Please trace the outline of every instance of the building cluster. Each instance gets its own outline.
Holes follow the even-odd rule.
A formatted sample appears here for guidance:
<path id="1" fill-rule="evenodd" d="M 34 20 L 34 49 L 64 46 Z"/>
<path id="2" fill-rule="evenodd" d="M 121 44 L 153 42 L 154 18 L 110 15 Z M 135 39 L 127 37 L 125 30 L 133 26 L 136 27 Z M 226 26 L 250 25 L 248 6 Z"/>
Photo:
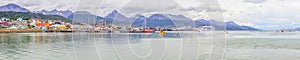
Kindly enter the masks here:
<path id="1" fill-rule="evenodd" d="M 0 29 L 25 29 L 23 30 L 38 29 L 47 30 L 51 29 L 56 30 L 67 29 L 71 29 L 71 24 L 66 22 L 64 22 L 60 20 L 42 20 L 39 18 L 35 18 L 24 20 L 23 18 L 13 19 L 6 18 L 2 18 L 0 21 Z"/>

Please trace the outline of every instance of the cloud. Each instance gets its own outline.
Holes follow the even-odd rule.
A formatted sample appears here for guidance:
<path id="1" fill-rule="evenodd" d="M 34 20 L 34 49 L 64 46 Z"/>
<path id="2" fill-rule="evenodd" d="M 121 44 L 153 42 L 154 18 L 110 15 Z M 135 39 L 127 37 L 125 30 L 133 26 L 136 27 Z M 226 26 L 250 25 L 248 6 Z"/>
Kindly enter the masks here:
<path id="1" fill-rule="evenodd" d="M 175 10 L 179 8 L 181 8 L 179 4 L 176 1 L 172 0 L 163 0 L 163 3 L 162 0 L 131 0 L 131 1 L 127 3 L 127 4 L 122 7 L 121 12 L 130 13 L 130 14 L 133 13 L 140 13 L 155 12 L 171 12 L 171 10 Z"/>
<path id="2" fill-rule="evenodd" d="M 221 8 L 217 0 L 131 0 L 120 9 L 120 13 L 121 12 L 128 15 L 126 16 L 132 16 L 135 14 L 140 14 L 140 13 L 145 15 L 149 15 L 157 13 L 164 14 L 177 14 L 184 15 L 195 20 L 201 18 L 203 18 L 204 14 L 202 13 L 196 13 L 199 12 L 203 12 L 204 9 L 209 15 L 210 13 L 211 19 L 219 20 L 217 19 L 224 20 L 221 18 L 212 17 L 214 16 L 223 17 L 221 13 L 217 13 L 216 15 L 216 12 L 223 12 L 226 10 Z"/>
<path id="3" fill-rule="evenodd" d="M 200 19 L 204 18 L 225 20 L 230 21 L 234 21 L 241 22 L 242 25 L 250 21 L 249 25 L 254 24 L 258 27 L 263 25 L 259 24 L 267 24 L 271 25 L 278 24 L 282 24 L 282 19 L 287 19 L 283 21 L 288 24 L 293 22 L 300 23 L 300 16 L 298 10 L 300 10 L 300 6 L 299 4 L 300 0 L 104 0 L 48 0 L 0 0 L 0 5 L 5 5 L 9 3 L 14 3 L 26 8 L 32 11 L 37 11 L 45 9 L 48 10 L 56 9 L 61 10 L 83 11 L 87 11 L 93 14 L 101 16 L 105 16 L 113 10 L 117 10 L 121 13 L 129 17 L 136 14 L 140 14 L 149 15 L 157 13 L 167 13 L 180 15 L 184 15 L 190 18 L 195 19 Z M 205 10 L 207 12 L 202 12 Z"/>
<path id="4" fill-rule="evenodd" d="M 210 12 L 214 12 L 217 11 L 222 12 L 222 10 L 219 4 L 219 1 L 217 0 L 200 0 L 200 4 L 201 2 L 202 4 L 201 8 L 202 6 L 206 11 Z"/>
<path id="5" fill-rule="evenodd" d="M 182 11 L 195 11 L 202 12 L 204 9 L 200 7 L 193 7 L 189 8 L 179 9 Z"/>
<path id="6" fill-rule="evenodd" d="M 102 0 L 53 0 L 55 1 L 49 0 L 14 0 L 12 1 L 7 1 L 10 2 L 15 3 L 20 5 L 30 10 L 35 11 L 44 10 L 42 9 L 49 10 L 55 9 L 62 10 L 82 11 L 87 11 L 93 14 L 97 15 L 104 16 L 111 12 L 111 11 L 116 9 L 117 10 L 123 14 L 127 15 L 128 16 L 132 16 L 135 14 L 152 14 L 156 13 L 175 14 L 181 14 L 191 18 L 193 18 L 199 15 L 195 15 L 191 14 L 191 11 L 202 12 L 204 9 L 205 7 L 206 11 L 219 11 L 213 7 L 215 6 L 203 7 L 199 6 L 202 5 L 207 2 L 201 2 L 198 0 L 104 0 L 106 1 Z M 5 2 L 4 4 L 7 2 L 3 1 Z"/>
<path id="7" fill-rule="evenodd" d="M 300 5 L 298 4 L 300 1 L 298 0 L 284 0 L 286 1 L 278 0 L 269 0 L 262 3 L 257 4 L 253 4 L 243 3 L 246 1 L 242 0 L 228 0 L 224 1 L 220 0 L 220 1 L 222 8 L 226 9 L 226 12 L 224 13 L 223 14 L 226 20 L 230 20 L 242 22 L 250 22 L 250 23 L 255 25 L 255 27 L 262 29 L 279 29 L 274 25 L 285 24 L 290 24 L 295 22 L 299 24 L 300 20 L 298 20 L 300 17 L 298 10 L 300 9 Z M 294 26 L 300 27 L 300 25 L 295 24 Z M 289 26 L 288 26 L 285 28 L 294 28 Z M 269 28 L 264 28 L 264 27 L 268 27 Z M 242 13 L 240 12 L 241 10 L 242 12 Z"/>
<path id="8" fill-rule="evenodd" d="M 266 2 L 268 0 L 243 0 L 244 2 L 249 3 L 257 4 Z"/>
<path id="9" fill-rule="evenodd" d="M 39 2 L 36 2 L 32 3 L 19 3 L 25 7 L 36 6 L 41 4 Z"/>

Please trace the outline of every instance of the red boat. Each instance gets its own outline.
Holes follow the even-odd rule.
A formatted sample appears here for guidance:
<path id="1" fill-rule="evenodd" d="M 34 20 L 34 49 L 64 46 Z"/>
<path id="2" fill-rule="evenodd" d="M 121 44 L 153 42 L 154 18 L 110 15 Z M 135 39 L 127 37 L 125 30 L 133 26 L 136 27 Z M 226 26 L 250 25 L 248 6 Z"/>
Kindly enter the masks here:
<path id="1" fill-rule="evenodd" d="M 145 33 L 154 33 L 155 32 L 155 28 L 152 28 L 151 30 L 148 28 L 146 28 L 140 32 Z"/>
<path id="2" fill-rule="evenodd" d="M 285 32 L 285 30 L 280 30 L 280 32 Z"/>

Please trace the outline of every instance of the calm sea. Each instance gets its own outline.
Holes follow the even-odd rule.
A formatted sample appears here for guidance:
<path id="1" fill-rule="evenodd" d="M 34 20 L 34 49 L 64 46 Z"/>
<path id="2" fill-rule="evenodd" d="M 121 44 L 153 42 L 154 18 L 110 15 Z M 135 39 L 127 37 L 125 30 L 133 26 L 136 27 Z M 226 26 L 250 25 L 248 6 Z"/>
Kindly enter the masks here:
<path id="1" fill-rule="evenodd" d="M 62 33 L 0 33 L 0 60 L 296 60 L 300 59 L 300 32 L 287 32 L 283 33 L 275 32 L 259 32 L 237 31 L 231 31 L 227 34 L 221 31 L 208 31 L 204 32 L 169 32 L 165 35 L 161 35 L 156 33 L 152 34 L 128 33 Z"/>

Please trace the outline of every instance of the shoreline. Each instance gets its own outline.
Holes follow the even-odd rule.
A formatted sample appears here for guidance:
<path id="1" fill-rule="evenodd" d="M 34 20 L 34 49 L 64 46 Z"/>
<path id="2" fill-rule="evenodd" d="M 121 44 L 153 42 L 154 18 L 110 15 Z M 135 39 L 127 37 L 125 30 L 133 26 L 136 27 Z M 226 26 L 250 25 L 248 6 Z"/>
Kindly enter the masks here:
<path id="1" fill-rule="evenodd" d="M 18 29 L 0 29 L 0 33 L 37 33 L 46 32 L 44 33 L 51 32 L 65 32 L 63 33 L 72 32 L 83 32 L 98 33 L 143 33 L 140 31 L 135 31 L 121 30 L 114 30 L 110 31 L 102 30 L 82 30 L 84 31 L 78 30 L 49 30 L 45 31 L 40 29 L 20 29 L 22 30 Z M 279 32 L 277 31 L 256 31 L 248 30 L 251 32 Z M 237 30 L 228 30 L 226 31 L 228 32 L 239 31 Z M 300 32 L 300 31 L 285 31 L 288 32 Z M 239 30 L 240 31 L 247 31 L 245 30 Z M 156 32 L 155 30 L 154 32 Z M 170 30 L 169 32 L 171 32 Z M 196 30 L 195 32 L 197 32 Z"/>
<path id="2" fill-rule="evenodd" d="M 24 30 L 12 29 L 0 29 L 0 33 L 22 33 L 35 32 L 43 32 L 43 30 L 33 29 L 28 30 Z"/>

